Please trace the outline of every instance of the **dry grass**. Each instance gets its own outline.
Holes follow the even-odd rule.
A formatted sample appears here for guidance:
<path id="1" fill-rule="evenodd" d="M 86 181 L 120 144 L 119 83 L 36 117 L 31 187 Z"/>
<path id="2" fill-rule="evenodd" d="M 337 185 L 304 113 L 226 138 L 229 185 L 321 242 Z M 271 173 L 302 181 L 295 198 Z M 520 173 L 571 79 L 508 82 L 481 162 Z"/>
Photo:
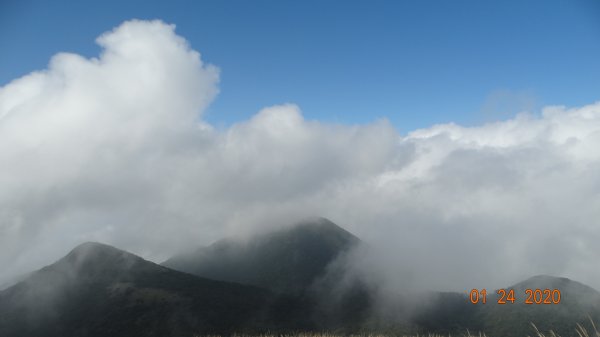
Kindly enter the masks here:
<path id="1" fill-rule="evenodd" d="M 597 329 L 595 324 L 593 320 L 588 316 L 590 322 L 592 326 L 593 330 L 589 332 L 579 323 L 575 324 L 577 325 L 575 331 L 578 337 L 600 337 L 600 333 Z M 534 329 L 536 333 L 533 337 L 562 337 L 551 330 L 546 335 L 539 331 L 539 330 L 534 323 L 530 323 Z"/>
<path id="2" fill-rule="evenodd" d="M 364 334 L 342 335 L 331 333 L 299 333 L 295 334 L 265 334 L 257 335 L 235 334 L 230 337 L 388 337 L 391 335 L 379 334 Z M 577 322 L 575 331 L 577 337 L 600 337 L 600 333 L 591 317 L 588 317 L 593 330 L 588 332 L 586 328 Z M 526 337 L 562 337 L 551 330 L 545 334 L 540 331 L 534 323 L 530 323 L 535 331 L 535 335 Z M 427 334 L 415 335 L 393 335 L 397 337 L 452 337 L 451 335 Z M 456 337 L 487 337 L 485 333 L 480 332 L 476 334 L 472 334 L 468 329 L 466 332 Z M 209 335 L 204 337 L 222 337 L 217 335 Z M 196 337 L 200 337 L 202 336 L 198 335 Z"/>
<path id="3" fill-rule="evenodd" d="M 295 334 L 265 334 L 257 335 L 235 334 L 230 337 L 390 337 L 390 335 L 382 334 L 361 334 L 343 335 L 331 333 L 299 333 Z M 392 335 L 398 337 L 452 337 L 452 335 L 447 335 L 433 334 L 428 334 L 406 335 Z M 475 335 L 471 334 L 467 329 L 467 332 L 456 337 L 488 337 L 483 333 L 479 333 Z M 197 337 L 223 337 L 218 335 L 212 335 L 202 336 L 198 335 Z"/>

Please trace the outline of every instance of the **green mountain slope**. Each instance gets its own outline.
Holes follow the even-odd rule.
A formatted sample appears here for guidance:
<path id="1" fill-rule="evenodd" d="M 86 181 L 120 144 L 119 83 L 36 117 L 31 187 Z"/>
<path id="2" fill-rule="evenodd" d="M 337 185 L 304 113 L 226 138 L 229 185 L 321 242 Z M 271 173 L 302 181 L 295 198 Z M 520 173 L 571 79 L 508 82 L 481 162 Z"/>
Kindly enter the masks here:
<path id="1" fill-rule="evenodd" d="M 570 279 L 547 276 L 536 276 L 506 288 L 515 290 L 515 304 L 498 305 L 495 291 L 488 290 L 487 304 L 471 305 L 465 293 L 433 292 L 422 295 L 422 305 L 399 297 L 387 299 L 394 309 L 382 314 L 375 305 L 376 289 L 367 287 L 358 279 L 339 287 L 343 276 L 343 264 L 332 263 L 359 242 L 357 238 L 327 220 L 320 219 L 253 239 L 243 244 L 235 241 L 222 241 L 188 256 L 169 261 L 198 267 L 205 275 L 237 282 L 262 285 L 276 292 L 254 286 L 208 279 L 167 268 L 110 246 L 96 243 L 82 244 L 56 263 L 32 273 L 24 280 L 0 292 L 0 336 L 14 337 L 29 336 L 184 336 L 238 333 L 289 333 L 301 331 L 325 331 L 344 334 L 359 333 L 383 333 L 401 335 L 407 333 L 457 335 L 482 331 L 489 337 L 535 335 L 530 323 L 535 323 L 544 334 L 551 330 L 562 336 L 574 336 L 577 322 L 593 332 L 588 318 L 600 323 L 600 292 Z M 525 304 L 525 289 L 558 289 L 561 293 L 560 304 Z M 398 312 L 413 312 L 410 316 L 397 320 Z"/>
<path id="2" fill-rule="evenodd" d="M 191 336 L 195 333 L 225 333 L 233 331 L 257 331 L 275 330 L 282 325 L 287 329 L 311 329 L 302 319 L 303 315 L 295 312 L 296 302 L 274 297 L 269 291 L 253 287 L 204 279 L 168 269 L 121 250 L 98 243 L 87 243 L 77 247 L 61 260 L 34 273 L 25 280 L 5 290 L 0 293 L 0 336 Z"/>

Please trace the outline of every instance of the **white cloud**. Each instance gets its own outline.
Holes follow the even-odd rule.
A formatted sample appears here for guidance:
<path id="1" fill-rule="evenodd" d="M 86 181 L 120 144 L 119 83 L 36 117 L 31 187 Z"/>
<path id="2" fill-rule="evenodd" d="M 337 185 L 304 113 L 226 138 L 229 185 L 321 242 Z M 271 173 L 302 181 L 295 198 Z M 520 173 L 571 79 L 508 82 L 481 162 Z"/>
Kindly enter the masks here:
<path id="1" fill-rule="evenodd" d="M 260 227 L 284 224 L 304 216 L 325 215 L 370 242 L 384 257 L 364 257 L 369 268 L 384 274 L 390 288 L 409 284 L 432 288 L 503 286 L 535 273 L 562 274 L 600 287 L 600 273 L 592 266 L 599 255 L 600 179 L 600 103 L 578 108 L 548 107 L 538 116 L 522 114 L 510 120 L 473 127 L 438 125 L 402 136 L 385 120 L 358 126 L 335 125 L 305 120 L 297 106 L 291 104 L 269 107 L 221 132 L 202 121 L 202 112 L 218 92 L 219 69 L 205 64 L 172 27 L 159 21 L 129 21 L 97 39 L 104 51 L 97 60 L 61 53 L 52 59 L 47 70 L 28 75 L 0 88 L 0 264 L 2 281 L 55 260 L 82 241 L 94 240 L 106 242 L 159 261 L 183 248 L 206 244 L 227 234 L 251 232 Z"/>

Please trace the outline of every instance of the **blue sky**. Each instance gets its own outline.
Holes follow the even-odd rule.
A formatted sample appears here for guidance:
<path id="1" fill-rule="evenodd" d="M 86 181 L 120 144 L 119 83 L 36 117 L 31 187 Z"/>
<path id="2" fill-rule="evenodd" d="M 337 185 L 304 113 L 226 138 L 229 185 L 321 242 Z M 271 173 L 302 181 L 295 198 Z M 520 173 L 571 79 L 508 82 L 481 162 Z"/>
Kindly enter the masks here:
<path id="1" fill-rule="evenodd" d="M 195 49 L 201 52 L 204 60 L 221 68 L 221 92 L 205 116 L 212 124 L 225 127 L 238 121 L 247 119 L 265 106 L 290 102 L 299 104 L 306 118 L 345 124 L 363 123 L 386 117 L 403 133 L 438 123 L 454 122 L 467 125 L 508 118 L 522 109 L 535 110 L 547 105 L 579 106 L 600 100 L 600 2 L 580 0 L 570 1 L 283 1 L 104 1 L 21 1 L 1 0 L 0 5 L 0 86 L 32 71 L 45 68 L 50 57 L 60 51 L 74 52 L 89 57 L 97 56 L 100 49 L 94 42 L 97 36 L 130 18 L 149 19 L 158 18 L 177 25 L 176 32 L 187 39 Z"/>

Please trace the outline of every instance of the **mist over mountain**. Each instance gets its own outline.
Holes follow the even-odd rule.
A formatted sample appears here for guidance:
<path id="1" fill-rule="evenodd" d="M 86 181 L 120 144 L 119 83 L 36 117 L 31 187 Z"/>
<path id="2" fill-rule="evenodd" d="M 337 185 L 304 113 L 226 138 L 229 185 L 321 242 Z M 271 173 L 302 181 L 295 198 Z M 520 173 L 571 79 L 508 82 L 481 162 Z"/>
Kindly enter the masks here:
<path id="1" fill-rule="evenodd" d="M 195 333 L 225 333 L 233 331 L 257 332 L 276 328 L 283 324 L 287 329 L 308 328 L 300 314 L 289 320 L 295 308 L 294 302 L 278 299 L 268 291 L 254 287 L 209 280 L 168 269 L 116 248 L 98 243 L 86 243 L 77 247 L 66 256 L 55 263 L 35 272 L 25 280 L 5 290 L 0 293 L 0 336 L 190 336 Z"/>
<path id="2" fill-rule="evenodd" d="M 516 303 L 499 305 L 494 291 L 488 290 L 487 304 L 471 304 L 467 293 L 449 292 L 427 292 L 412 294 L 388 294 L 384 306 L 377 286 L 351 273 L 345 261 L 362 241 L 327 219 L 320 218 L 242 240 L 225 239 L 189 254 L 170 259 L 164 265 L 179 263 L 195 272 L 202 271 L 202 276 L 174 270 L 145 260 L 138 256 L 104 244 L 90 242 L 79 245 L 60 260 L 29 275 L 22 281 L 0 292 L 0 336 L 7 336 L 191 336 L 195 334 L 264 333 L 291 333 L 301 331 L 327 331 L 343 334 L 359 333 L 420 334 L 429 333 L 452 334 L 481 331 L 488 336 L 524 336 L 533 334 L 532 321 L 543 333 L 551 330 L 563 336 L 572 336 L 578 323 L 593 331 L 588 319 L 600 322 L 600 293 L 592 288 L 570 279 L 539 275 L 505 288 L 515 290 Z M 559 289 L 562 295 L 560 303 L 549 305 L 524 305 L 525 289 Z"/>
<path id="3" fill-rule="evenodd" d="M 360 1 L 349 3 L 289 1 L 252 2 L 156 1 L 124 5 L 117 1 L 99 2 L 0 1 L 0 289 L 0 337 L 177 336 L 313 332 L 409 335 L 483 333 L 491 337 L 533 335 L 532 326 L 568 337 L 579 323 L 591 331 L 590 319 L 600 324 L 600 244 L 600 85 L 599 2 L 593 0 L 529 3 L 513 1 L 477 2 Z M 561 294 L 560 303 L 525 304 L 526 292 L 536 290 Z M 515 291 L 516 303 L 498 304 L 496 288 Z M 470 288 L 487 289 L 487 303 L 471 304 Z"/>
<path id="4" fill-rule="evenodd" d="M 535 334 L 532 323 L 543 333 L 553 332 L 561 336 L 575 336 L 577 324 L 581 324 L 589 333 L 595 331 L 590 319 L 597 324 L 600 320 L 600 292 L 576 281 L 567 278 L 544 275 L 538 275 L 503 289 L 507 291 L 514 290 L 515 298 L 514 303 L 499 304 L 497 290 L 487 289 L 487 303 L 472 304 L 467 293 L 432 293 L 429 298 L 431 302 L 415 315 L 414 322 L 422 332 L 432 332 L 445 334 L 452 333 L 456 334 L 468 330 L 472 332 L 485 332 L 487 336 L 526 336 Z M 525 289 L 537 290 L 557 290 L 561 292 L 560 304 L 526 304 L 527 294 Z"/>
<path id="5" fill-rule="evenodd" d="M 316 320 L 317 326 L 346 332 L 359 331 L 384 331 L 453 334 L 461 334 L 467 330 L 484 332 L 489 336 L 525 336 L 532 333 L 531 322 L 536 323 L 541 332 L 552 330 L 566 336 L 574 334 L 577 322 L 592 330 L 588 316 L 596 322 L 600 321 L 600 293 L 590 287 L 569 279 L 539 275 L 505 288 L 513 289 L 518 296 L 514 304 L 501 305 L 497 303 L 498 296 L 494 290 L 488 289 L 488 303 L 484 305 L 471 303 L 466 293 L 426 291 L 413 292 L 409 286 L 401 293 L 381 293 L 378 284 L 365 279 L 368 275 L 355 274 L 353 262 L 348 260 L 356 257 L 354 249 L 365 246 L 358 238 L 326 219 L 306 221 L 290 227 L 243 240 L 227 239 L 221 240 L 208 247 L 202 247 L 190 254 L 178 256 L 166 261 L 163 265 L 209 278 L 256 285 L 279 292 L 302 293 L 311 304 L 312 317 L 325 317 L 320 321 Z M 524 305 L 525 289 L 556 289 L 561 291 L 562 297 L 560 304 L 546 305 Z M 396 289 L 403 289 L 403 284 L 397 284 Z"/>
<path id="6" fill-rule="evenodd" d="M 482 323 L 483 331 L 495 332 L 498 336 L 518 333 L 524 337 L 525 333 L 532 334 L 531 322 L 534 322 L 538 329 L 546 332 L 551 330 L 561 336 L 574 336 L 577 323 L 581 324 L 589 331 L 595 331 L 589 322 L 591 318 L 595 324 L 600 323 L 600 292 L 588 286 L 568 278 L 543 275 L 538 275 L 506 288 L 515 290 L 515 303 L 503 305 L 480 305 L 479 319 Z M 561 291 L 560 304 L 524 304 L 528 297 L 526 289 L 534 291 L 538 289 L 542 291 L 546 289 Z M 497 297 L 495 291 L 490 298 L 496 301 Z M 542 295 L 542 301 L 547 297 Z M 511 322 L 510 326 L 505 322 Z"/>
<path id="7" fill-rule="evenodd" d="M 186 256 L 182 261 L 205 267 L 203 277 L 173 270 L 145 260 L 133 254 L 99 243 L 83 243 L 57 262 L 33 273 L 24 280 L 0 293 L 0 335 L 23 336 L 34 334 L 41 336 L 79 335 L 86 336 L 116 335 L 125 336 L 129 334 L 174 336 L 196 333 L 211 333 L 283 331 L 333 331 L 346 332 L 359 331 L 371 311 L 369 289 L 359 282 L 340 283 L 346 271 L 342 268 L 345 254 L 361 243 L 358 238 L 325 218 L 317 218 L 242 241 L 224 239 L 207 248 L 198 250 L 208 254 Z"/>
<path id="8" fill-rule="evenodd" d="M 352 252 L 361 245 L 361 241 L 351 233 L 325 218 L 314 218 L 304 220 L 294 224 L 245 238 L 228 238 L 220 240 L 207 247 L 200 247 L 192 253 L 176 256 L 164 262 L 163 265 L 173 269 L 212 279 L 252 285 L 297 298 L 310 307 L 310 318 L 318 328 L 326 330 L 332 329 L 349 332 L 358 330 L 371 314 L 374 297 L 373 289 L 362 279 L 355 277 L 347 268 Z"/>
<path id="9" fill-rule="evenodd" d="M 357 237 L 325 218 L 319 218 L 312 220 L 306 220 L 292 226 L 265 233 L 246 239 L 226 239 L 220 240 L 207 247 L 200 247 L 192 253 L 176 256 L 166 261 L 161 265 L 177 270 L 212 279 L 254 285 L 280 292 L 289 292 L 296 293 L 307 289 L 320 277 L 325 276 L 328 265 L 361 242 Z"/>
<path id="10" fill-rule="evenodd" d="M 600 218 L 598 183 L 600 156 L 600 103 L 590 101 L 564 102 L 559 99 L 500 121 L 466 125 L 450 118 L 417 130 L 402 130 L 384 117 L 390 114 L 404 115 L 404 111 L 384 112 L 365 101 L 365 111 L 378 113 L 355 124 L 343 119 L 316 118 L 314 106 L 296 106 L 293 91 L 283 100 L 265 101 L 242 109 L 245 117 L 223 126 L 212 124 L 209 111 L 220 90 L 220 58 L 206 59 L 198 50 L 204 42 L 189 42 L 173 24 L 157 20 L 129 20 L 98 35 L 97 48 L 89 53 L 58 52 L 21 77 L 7 80 L 0 91 L 0 284 L 50 263 L 64 255 L 64 249 L 85 241 L 107 242 L 159 263 L 184 249 L 193 249 L 232 234 L 260 232 L 265 227 L 316 214 L 336 220 L 382 251 L 383 258 L 370 262 L 379 265 L 388 288 L 409 286 L 458 291 L 469 283 L 503 285 L 533 274 L 565 275 L 600 288 L 600 269 L 592 267 L 600 253 L 598 226 L 591 220 Z M 498 240 L 508 233 L 519 233 L 508 240 Z M 347 116 L 347 112 L 332 109 L 331 113 Z M 496 266 L 511 266 L 498 274 Z M 225 67 L 224 73 L 241 69 Z"/>

